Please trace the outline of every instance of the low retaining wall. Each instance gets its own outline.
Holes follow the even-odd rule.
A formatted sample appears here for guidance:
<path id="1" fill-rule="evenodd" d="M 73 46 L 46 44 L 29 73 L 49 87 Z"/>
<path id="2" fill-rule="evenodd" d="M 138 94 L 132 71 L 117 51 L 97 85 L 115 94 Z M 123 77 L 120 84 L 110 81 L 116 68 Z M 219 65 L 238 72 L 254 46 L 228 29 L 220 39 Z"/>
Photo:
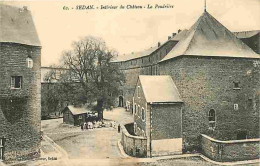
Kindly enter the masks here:
<path id="1" fill-rule="evenodd" d="M 222 162 L 233 161 L 238 161 L 247 160 L 258 159 L 260 156 L 260 139 L 252 139 L 238 140 L 222 141 L 214 139 L 206 135 L 202 134 L 201 137 L 201 143 L 202 153 L 206 156 L 213 160 Z"/>
<path id="2" fill-rule="evenodd" d="M 125 153 L 131 156 L 136 157 L 146 157 L 147 155 L 147 139 L 143 137 L 136 136 L 130 135 L 128 131 L 127 130 L 123 124 L 122 126 L 122 132 L 121 143 L 124 149 Z M 129 124 L 125 124 L 128 125 L 133 125 L 133 123 Z M 131 131 L 130 133 L 132 133 Z"/>

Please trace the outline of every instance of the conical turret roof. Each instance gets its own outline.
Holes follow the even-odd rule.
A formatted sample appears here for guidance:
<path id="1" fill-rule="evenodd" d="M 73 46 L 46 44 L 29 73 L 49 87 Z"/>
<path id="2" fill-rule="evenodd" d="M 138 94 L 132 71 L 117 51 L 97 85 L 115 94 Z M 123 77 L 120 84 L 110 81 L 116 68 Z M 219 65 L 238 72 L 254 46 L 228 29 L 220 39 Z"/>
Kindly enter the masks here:
<path id="1" fill-rule="evenodd" d="M 182 55 L 205 56 L 231 57 L 250 58 L 260 58 L 260 56 L 256 53 L 239 39 L 231 32 L 225 27 L 206 11 L 202 15 L 197 21 L 189 30 L 186 34 L 178 43 L 161 61 L 168 60 Z"/>

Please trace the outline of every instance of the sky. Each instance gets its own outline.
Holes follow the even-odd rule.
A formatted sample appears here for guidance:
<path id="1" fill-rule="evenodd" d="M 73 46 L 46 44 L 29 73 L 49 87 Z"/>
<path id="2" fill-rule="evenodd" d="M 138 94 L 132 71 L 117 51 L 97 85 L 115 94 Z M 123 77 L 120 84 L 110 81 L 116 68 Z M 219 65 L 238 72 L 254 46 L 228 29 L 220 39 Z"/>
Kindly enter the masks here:
<path id="1" fill-rule="evenodd" d="M 66 1 L 62 0 L 58 1 L 52 1 L 0 1 L 0 3 L 21 7 L 26 6 L 31 11 L 34 21 L 42 46 L 42 66 L 49 66 L 53 64 L 58 64 L 62 51 L 71 49 L 71 43 L 89 35 L 101 38 L 106 42 L 108 47 L 116 50 L 121 54 L 125 54 L 144 50 L 157 45 L 158 42 L 164 43 L 170 35 L 180 29 L 187 29 L 202 15 L 204 8 L 204 0 L 96 0 Z M 207 11 L 231 31 L 237 31 L 260 30 L 260 0 L 207 0 Z M 146 6 L 146 8 L 140 9 L 127 9 L 101 10 L 99 5 L 129 5 Z M 77 5 L 93 5 L 100 9 L 88 10 L 75 10 Z M 157 5 L 170 5 L 174 8 L 154 9 L 147 9 L 148 4 L 153 6 Z M 71 10 L 63 10 L 64 6 L 69 7 Z"/>

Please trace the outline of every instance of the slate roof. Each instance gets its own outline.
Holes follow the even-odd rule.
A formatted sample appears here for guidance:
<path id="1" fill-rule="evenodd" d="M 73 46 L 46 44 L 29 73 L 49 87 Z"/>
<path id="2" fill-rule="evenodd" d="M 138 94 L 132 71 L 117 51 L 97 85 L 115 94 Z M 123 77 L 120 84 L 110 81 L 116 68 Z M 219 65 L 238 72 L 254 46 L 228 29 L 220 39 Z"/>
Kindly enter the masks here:
<path id="1" fill-rule="evenodd" d="M 140 75 L 139 78 L 144 94 L 145 97 L 147 102 L 158 102 L 167 103 L 178 102 L 182 102 L 180 95 L 177 88 L 172 79 L 171 76 L 162 75 L 158 76 L 152 76 L 144 75 Z"/>
<path id="2" fill-rule="evenodd" d="M 84 114 L 87 113 L 91 113 L 91 110 L 90 110 L 85 107 L 75 107 L 72 105 L 70 105 L 66 107 L 71 111 L 71 113 L 74 115 Z"/>
<path id="3" fill-rule="evenodd" d="M 146 56 L 150 55 L 151 53 L 155 51 L 158 47 L 152 47 L 146 50 L 137 52 L 132 52 L 134 53 L 124 55 L 120 55 L 113 60 L 111 61 L 114 62 L 118 62 L 125 61 L 133 59 L 135 59 Z"/>
<path id="4" fill-rule="evenodd" d="M 113 60 L 112 62 L 117 62 L 126 61 L 139 58 L 144 57 L 149 55 L 158 49 L 160 49 L 161 46 L 167 42 L 171 40 L 174 41 L 178 41 L 185 37 L 188 31 L 189 30 L 185 29 L 183 30 L 179 33 L 177 34 L 172 38 L 171 39 L 164 42 L 163 43 L 160 47 L 157 46 L 149 48 L 149 49 L 142 51 L 136 52 L 132 52 L 134 53 L 124 55 L 120 55 Z"/>
<path id="5" fill-rule="evenodd" d="M 7 42 L 23 44 L 35 46 L 41 46 L 34 23 L 32 18 L 31 13 L 29 10 L 15 7 L 6 5 L 0 4 L 0 26 L 1 24 L 0 31 L 0 42 Z"/>
<path id="6" fill-rule="evenodd" d="M 226 28 L 212 16 L 208 12 L 204 12 L 194 25 L 190 28 L 185 37 L 180 40 L 176 45 L 160 62 L 164 61 L 183 55 L 207 56 L 230 57 L 256 58 L 260 58 L 260 56 L 257 54 L 250 48 L 240 40 L 231 32 Z"/>
<path id="7" fill-rule="evenodd" d="M 188 30 L 186 29 L 183 30 L 179 33 L 174 36 L 171 40 L 175 41 L 179 41 L 187 35 Z"/>
<path id="8" fill-rule="evenodd" d="M 238 38 L 242 39 L 243 38 L 249 38 L 256 35 L 260 33 L 260 30 L 254 30 L 250 31 L 245 31 L 237 32 L 233 32 L 237 37 Z"/>

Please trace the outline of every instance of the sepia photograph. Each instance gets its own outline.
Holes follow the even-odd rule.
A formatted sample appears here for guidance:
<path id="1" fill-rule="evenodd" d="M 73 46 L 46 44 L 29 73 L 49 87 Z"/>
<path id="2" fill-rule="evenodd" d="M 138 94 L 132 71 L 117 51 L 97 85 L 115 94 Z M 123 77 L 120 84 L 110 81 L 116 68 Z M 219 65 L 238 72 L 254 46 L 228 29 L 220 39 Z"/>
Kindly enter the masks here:
<path id="1" fill-rule="evenodd" d="M 251 166 L 259 166 L 260 160 L 260 0 L 85 0 L 0 0 L 0 166 L 194 166 L 240 165 Z"/>

